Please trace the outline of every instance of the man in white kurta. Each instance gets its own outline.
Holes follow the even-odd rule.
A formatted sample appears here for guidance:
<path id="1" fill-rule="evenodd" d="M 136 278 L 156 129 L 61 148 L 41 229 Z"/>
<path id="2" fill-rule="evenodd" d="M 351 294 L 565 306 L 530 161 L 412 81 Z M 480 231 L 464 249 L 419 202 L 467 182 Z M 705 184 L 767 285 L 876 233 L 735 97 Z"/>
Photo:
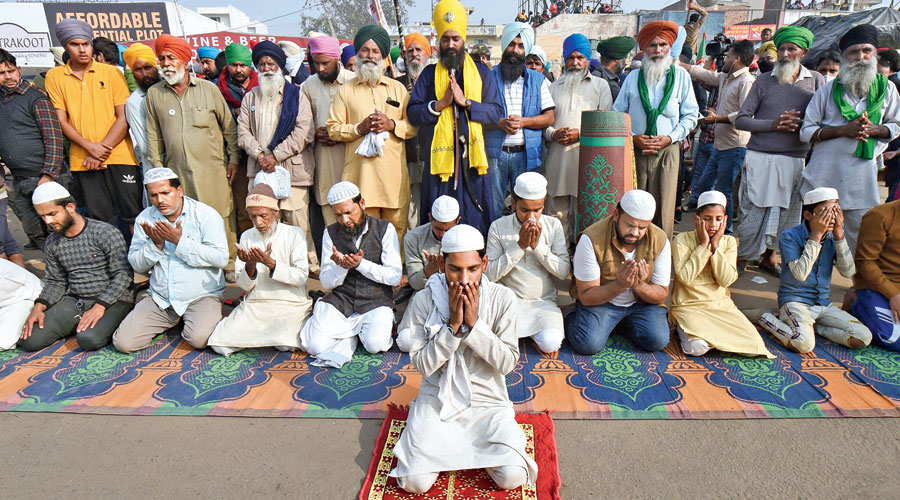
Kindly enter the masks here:
<path id="1" fill-rule="evenodd" d="M 447 231 L 442 242 L 441 274 L 434 274 L 410 303 L 412 338 L 411 362 L 422 375 L 419 393 L 411 405 L 407 424 L 394 448 L 398 466 L 389 474 L 397 478 L 400 487 L 411 493 L 425 493 L 430 489 L 441 471 L 484 468 L 499 487 L 506 489 L 518 488 L 527 482 L 533 485 L 537 477 L 537 465 L 525 452 L 525 436 L 517 423 L 506 385 L 506 375 L 513 370 L 519 358 L 518 340 L 516 330 L 516 299 L 514 293 L 506 287 L 492 283 L 483 275 L 488 263 L 481 233 L 471 226 L 459 225 Z"/>
<path id="2" fill-rule="evenodd" d="M 246 297 L 231 314 L 219 322 L 207 343 L 215 352 L 227 356 L 240 349 L 273 346 L 281 350 L 291 351 L 300 347 L 299 330 L 311 313 L 312 303 L 307 294 L 308 267 L 306 237 L 301 228 L 279 222 L 279 202 L 270 186 L 259 183 L 248 194 L 245 204 L 254 227 L 242 233 L 235 263 L 237 283 L 246 293 Z"/>
<path id="3" fill-rule="evenodd" d="M 39 296 L 42 289 L 41 281 L 33 274 L 22 267 L 5 258 L 0 258 L 0 351 L 14 348 L 22 333 L 23 326 L 33 307 L 35 299 Z"/>
<path id="4" fill-rule="evenodd" d="M 540 350 L 547 353 L 554 352 L 559 349 L 564 338 L 564 320 L 557 303 L 558 289 L 553 279 L 565 280 L 568 276 L 571 266 L 562 226 L 558 219 L 543 215 L 544 205 L 547 194 L 547 180 L 537 172 L 527 172 L 520 175 L 516 180 L 512 195 L 513 213 L 493 222 L 488 233 L 487 252 L 489 262 L 487 272 L 488 278 L 513 290 L 518 299 L 518 314 L 517 331 L 519 338 L 531 337 Z"/>
<path id="5" fill-rule="evenodd" d="M 351 359 L 359 340 L 370 354 L 386 351 L 393 345 L 391 334 L 394 320 L 392 296 L 394 287 L 400 283 L 402 272 L 402 262 L 396 229 L 390 223 L 365 214 L 365 203 L 357 186 L 347 180 L 333 185 L 328 194 L 328 201 L 338 222 L 328 226 L 323 235 L 320 280 L 323 288 L 331 292 L 316 303 L 312 316 L 301 329 L 301 347 L 316 359 L 310 364 L 338 368 Z"/>
<path id="6" fill-rule="evenodd" d="M 831 187 L 837 189 L 844 218 L 844 230 L 851 252 L 855 252 L 858 233 L 863 214 L 881 202 L 877 177 L 878 169 L 877 160 L 886 149 L 889 142 L 900 135 L 900 96 L 885 76 L 878 74 L 876 51 L 879 33 L 873 25 L 864 24 L 855 26 L 842 37 L 839 43 L 843 59 L 839 76 L 831 83 L 819 88 L 807 107 L 800 134 L 801 141 L 813 143 L 811 159 L 802 174 L 801 196 L 819 187 Z M 843 112 L 835 101 L 840 100 L 846 107 Z M 842 91 L 837 99 L 835 93 L 838 88 Z M 881 104 L 867 102 L 873 98 Z"/>
<path id="7" fill-rule="evenodd" d="M 439 272 L 438 261 L 441 251 L 441 241 L 445 233 L 460 222 L 460 213 L 458 200 L 449 196 L 444 195 L 437 198 L 432 205 L 429 215 L 429 223 L 415 227 L 405 235 L 403 244 L 406 270 L 410 289 L 416 291 L 423 289 L 427 280 L 433 275 Z M 398 348 L 403 352 L 409 352 L 410 345 L 409 315 L 405 313 L 398 326 L 398 333 L 396 341 Z M 395 296 L 394 303 L 400 303 Z"/>
<path id="8" fill-rule="evenodd" d="M 577 197 L 579 160 L 580 128 L 582 111 L 611 110 L 613 102 L 608 82 L 602 78 L 591 74 L 589 63 L 590 54 L 586 56 L 577 51 L 572 51 L 565 61 L 565 71 L 557 80 L 550 85 L 550 92 L 556 107 L 553 125 L 545 129 L 544 138 L 548 145 L 548 150 L 546 174 L 548 183 L 548 195 L 546 212 L 553 216 L 560 216 L 567 242 L 574 236 L 575 202 Z"/>

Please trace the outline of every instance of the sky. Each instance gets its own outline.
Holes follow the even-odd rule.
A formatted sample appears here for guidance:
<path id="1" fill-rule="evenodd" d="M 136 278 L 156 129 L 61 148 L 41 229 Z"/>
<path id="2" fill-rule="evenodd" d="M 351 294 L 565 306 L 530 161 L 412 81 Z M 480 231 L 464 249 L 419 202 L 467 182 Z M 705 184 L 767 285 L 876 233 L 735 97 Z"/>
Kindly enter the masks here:
<path id="1" fill-rule="evenodd" d="M 270 0 L 180 0 L 181 4 L 189 8 L 195 8 L 199 6 L 219 6 L 230 4 L 244 11 L 254 20 L 262 21 L 298 9 L 302 2 L 278 2 Z M 504 24 L 513 20 L 518 4 L 518 0 L 463 0 L 462 4 L 475 8 L 470 24 L 478 24 L 483 16 L 486 24 Z M 299 28 L 299 13 L 267 22 L 269 33 L 283 35 L 296 35 Z M 409 12 L 409 22 L 431 21 L 431 1 L 416 0 Z M 645 9 L 650 10 L 658 9 L 669 4 L 673 0 L 623 0 L 624 10 L 629 11 Z M 389 22 L 393 21 L 393 16 L 386 13 Z M 356 0 L 364 9 L 364 0 Z"/>

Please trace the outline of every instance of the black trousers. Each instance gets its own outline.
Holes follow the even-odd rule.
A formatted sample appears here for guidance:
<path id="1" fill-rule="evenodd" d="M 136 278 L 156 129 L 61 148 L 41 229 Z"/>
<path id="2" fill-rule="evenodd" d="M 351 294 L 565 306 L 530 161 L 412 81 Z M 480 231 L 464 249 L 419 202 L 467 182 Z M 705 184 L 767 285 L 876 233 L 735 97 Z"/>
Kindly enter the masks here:
<path id="1" fill-rule="evenodd" d="M 142 203 L 142 194 L 143 186 L 141 168 L 135 165 L 109 165 L 105 168 L 100 170 L 71 172 L 83 194 L 88 217 L 96 219 L 117 226 L 117 217 L 124 223 L 131 225 L 143 208 Z"/>

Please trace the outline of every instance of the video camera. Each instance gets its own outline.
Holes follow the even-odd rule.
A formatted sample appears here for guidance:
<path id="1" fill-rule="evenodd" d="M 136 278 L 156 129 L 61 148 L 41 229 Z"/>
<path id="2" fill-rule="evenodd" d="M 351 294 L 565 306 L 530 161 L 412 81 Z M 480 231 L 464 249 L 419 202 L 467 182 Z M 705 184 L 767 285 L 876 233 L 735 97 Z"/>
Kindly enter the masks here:
<path id="1" fill-rule="evenodd" d="M 733 41 L 727 37 L 721 32 L 714 37 L 712 41 L 708 42 L 706 46 L 706 56 L 714 59 L 716 71 L 721 71 L 727 54 Z"/>

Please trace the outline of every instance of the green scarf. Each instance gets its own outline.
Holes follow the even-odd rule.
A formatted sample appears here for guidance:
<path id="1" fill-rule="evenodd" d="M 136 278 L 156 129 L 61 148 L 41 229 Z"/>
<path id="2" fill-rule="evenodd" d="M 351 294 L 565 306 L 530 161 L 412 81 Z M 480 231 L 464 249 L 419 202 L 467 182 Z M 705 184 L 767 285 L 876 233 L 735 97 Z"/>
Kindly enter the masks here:
<path id="1" fill-rule="evenodd" d="M 676 71 L 673 64 L 667 72 L 664 88 L 664 93 L 657 108 L 651 108 L 649 94 L 645 79 L 643 76 L 643 68 L 639 69 L 638 82 L 638 89 L 642 106 L 646 116 L 646 129 L 645 134 L 651 136 L 657 135 L 657 120 L 660 115 L 666 106 L 673 92 L 675 75 Z"/>
<path id="2" fill-rule="evenodd" d="M 867 97 L 867 106 L 865 112 L 867 112 L 869 120 L 874 124 L 880 124 L 882 117 L 882 106 L 884 102 L 888 85 L 888 78 L 881 74 L 877 74 L 874 83 L 870 87 L 869 93 Z M 835 79 L 833 83 L 833 98 L 843 118 L 849 122 L 857 119 L 861 114 L 856 112 L 845 100 L 843 94 L 843 88 L 838 79 Z M 859 140 L 855 153 L 856 157 L 867 159 L 873 159 L 875 150 L 876 138 L 869 137 L 866 141 Z"/>

